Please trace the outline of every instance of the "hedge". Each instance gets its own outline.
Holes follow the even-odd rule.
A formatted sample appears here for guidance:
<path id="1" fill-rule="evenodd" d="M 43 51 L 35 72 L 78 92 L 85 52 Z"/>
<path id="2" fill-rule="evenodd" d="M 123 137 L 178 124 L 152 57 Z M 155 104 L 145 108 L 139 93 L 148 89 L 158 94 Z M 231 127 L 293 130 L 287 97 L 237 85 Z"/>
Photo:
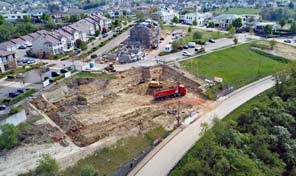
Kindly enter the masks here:
<path id="1" fill-rule="evenodd" d="M 289 60 L 285 58 L 280 56 L 276 56 L 272 54 L 265 52 L 259 49 L 251 48 L 252 51 L 263 56 L 270 58 L 274 60 L 279 61 L 285 63 L 289 63 Z"/>
<path id="2" fill-rule="evenodd" d="M 30 89 L 28 90 L 27 90 L 23 93 L 17 96 L 18 97 L 10 98 L 6 98 L 2 101 L 3 103 L 8 105 L 9 104 L 15 104 L 28 97 L 37 91 L 34 89 Z"/>

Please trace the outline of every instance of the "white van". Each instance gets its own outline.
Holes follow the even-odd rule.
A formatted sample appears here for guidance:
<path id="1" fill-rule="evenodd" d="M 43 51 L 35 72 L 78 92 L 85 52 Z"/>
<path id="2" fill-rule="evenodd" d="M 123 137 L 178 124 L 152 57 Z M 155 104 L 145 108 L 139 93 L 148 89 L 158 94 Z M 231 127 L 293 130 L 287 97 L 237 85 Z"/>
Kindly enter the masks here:
<path id="1" fill-rule="evenodd" d="M 170 45 L 166 45 L 164 49 L 164 52 L 171 52 L 172 50 L 172 45 L 168 44 Z"/>

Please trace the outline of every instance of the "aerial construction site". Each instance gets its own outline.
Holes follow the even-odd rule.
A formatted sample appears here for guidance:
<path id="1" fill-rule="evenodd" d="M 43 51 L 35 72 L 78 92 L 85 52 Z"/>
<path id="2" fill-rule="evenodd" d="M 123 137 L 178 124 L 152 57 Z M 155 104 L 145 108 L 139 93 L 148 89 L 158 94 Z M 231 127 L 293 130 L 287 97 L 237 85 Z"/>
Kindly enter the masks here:
<path id="1" fill-rule="evenodd" d="M 77 146 L 85 146 L 110 136 L 114 136 L 142 134 L 160 125 L 170 131 L 176 127 L 178 114 L 182 118 L 189 116 L 191 112 L 196 112 L 207 106 L 208 102 L 201 97 L 200 91 L 198 83 L 186 77 L 181 73 L 168 66 L 156 66 L 147 68 L 134 68 L 130 70 L 116 74 L 114 79 L 108 79 L 82 78 L 69 80 L 58 84 L 44 92 L 42 96 L 31 101 L 40 110 L 41 110 L 61 128 L 72 140 Z M 187 88 L 187 95 L 183 97 L 170 98 L 160 101 L 153 98 L 152 93 L 161 87 L 167 87 L 176 86 L 181 83 Z M 155 81 L 161 83 L 161 86 L 155 85 Z"/>

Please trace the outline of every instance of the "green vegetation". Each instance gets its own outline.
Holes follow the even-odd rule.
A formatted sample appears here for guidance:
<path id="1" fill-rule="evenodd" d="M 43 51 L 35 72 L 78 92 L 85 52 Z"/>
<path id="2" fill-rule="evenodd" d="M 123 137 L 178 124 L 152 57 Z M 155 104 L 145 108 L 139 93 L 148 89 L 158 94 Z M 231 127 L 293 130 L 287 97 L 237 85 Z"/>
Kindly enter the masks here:
<path id="1" fill-rule="evenodd" d="M 29 19 L 26 18 L 24 22 L 19 22 L 15 24 L 13 24 L 5 20 L 3 16 L 0 15 L 0 42 L 8 41 L 9 40 L 13 38 L 16 38 L 20 36 L 29 34 L 38 30 L 38 27 L 35 26 L 30 23 Z"/>
<path id="2" fill-rule="evenodd" d="M 142 136 L 134 137 L 129 137 L 121 140 L 117 142 L 114 146 L 97 151 L 95 154 L 85 158 L 81 160 L 73 167 L 66 170 L 62 175 L 67 176 L 78 176 L 81 171 L 86 165 L 91 164 L 99 175 L 110 175 L 123 164 L 134 158 L 138 154 L 146 148 L 150 146 L 155 139 L 160 136 L 166 136 L 167 132 L 161 127 L 158 127 L 153 130 Z"/>
<path id="3" fill-rule="evenodd" d="M 207 131 L 204 135 L 185 156 L 171 173 L 172 176 L 187 175 L 195 176 L 198 175 L 274 175 L 296 175 L 296 162 L 295 158 L 296 148 L 296 138 L 295 134 L 296 116 L 295 110 L 296 102 L 296 72 L 294 68 L 291 72 L 283 73 L 279 75 L 279 81 L 283 84 L 276 84 L 275 89 L 266 92 L 258 96 L 239 108 L 228 116 L 224 121 L 215 120 L 215 125 L 212 129 Z M 287 80 L 287 75 L 292 76 Z"/>
<path id="4" fill-rule="evenodd" d="M 96 176 L 97 175 L 97 171 L 95 169 L 92 165 L 86 165 L 82 167 L 80 174 L 80 176 Z"/>
<path id="5" fill-rule="evenodd" d="M 239 14 L 237 15 L 244 14 L 258 14 L 260 13 L 260 9 L 248 8 L 229 8 L 227 9 L 216 9 L 214 12 L 214 14 L 218 15 L 223 14 Z"/>
<path id="6" fill-rule="evenodd" d="M 35 172 L 36 172 L 37 175 L 52 176 L 56 176 L 58 173 L 59 168 L 58 164 L 55 159 L 54 159 L 49 155 L 44 155 L 42 159 L 39 160 L 38 165 Z"/>
<path id="7" fill-rule="evenodd" d="M 1 126 L 0 127 L 1 132 L 2 130 L 2 134 L 0 136 L 0 151 L 4 149 L 6 149 L 8 150 L 13 148 L 18 142 L 18 130 L 14 125 L 10 124 L 6 124 Z"/>
<path id="8" fill-rule="evenodd" d="M 24 73 L 35 69 L 38 69 L 43 66 L 47 64 L 48 63 L 40 62 L 42 63 L 38 63 L 33 65 L 27 66 L 18 67 L 17 66 L 16 73 L 15 75 L 14 72 L 13 70 L 8 71 L 4 73 L 0 73 L 0 78 L 2 78 L 6 76 L 10 76 L 10 78 L 15 78 L 16 76 L 16 74 L 20 73 Z"/>
<path id="9" fill-rule="evenodd" d="M 85 72 L 81 72 L 76 74 L 72 77 L 68 79 L 75 79 L 73 80 L 78 79 L 88 78 L 101 79 L 105 79 L 109 80 L 117 78 L 116 77 L 115 75 L 103 73 L 97 73 Z"/>
<path id="10" fill-rule="evenodd" d="M 36 92 L 36 90 L 34 89 L 29 89 L 27 90 L 23 93 L 21 94 L 16 97 L 12 98 L 6 98 L 2 100 L 2 103 L 7 105 L 11 104 L 15 104 L 23 100 Z"/>
<path id="11" fill-rule="evenodd" d="M 288 64 L 286 63 L 280 62 L 271 55 L 267 58 L 265 55 L 254 52 L 251 48 L 251 44 L 245 44 L 238 46 L 219 51 L 209 54 L 198 57 L 187 61 L 181 62 L 181 66 L 193 74 L 203 78 L 213 79 L 215 76 L 223 78 L 223 84 L 237 88 L 247 84 L 265 76 L 270 75 L 287 68 Z"/>

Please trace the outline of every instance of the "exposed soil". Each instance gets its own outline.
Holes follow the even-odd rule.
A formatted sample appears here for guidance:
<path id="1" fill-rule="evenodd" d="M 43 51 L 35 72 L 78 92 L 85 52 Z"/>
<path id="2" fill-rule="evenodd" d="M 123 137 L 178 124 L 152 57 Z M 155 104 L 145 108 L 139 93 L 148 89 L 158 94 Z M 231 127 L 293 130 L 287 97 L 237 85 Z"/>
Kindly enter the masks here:
<path id="1" fill-rule="evenodd" d="M 163 87 L 176 86 L 182 80 L 181 76 L 171 70 L 166 75 L 161 67 L 156 67 L 152 68 L 134 69 L 118 74 L 117 79 L 109 80 L 82 79 L 60 84 L 43 94 L 45 98 L 40 97 L 32 102 L 37 108 L 43 111 L 71 137 L 74 143 L 80 146 L 85 146 L 107 137 L 124 135 L 129 134 L 140 134 L 146 132 L 160 124 L 168 130 L 172 130 L 176 124 L 176 117 L 179 113 L 183 117 L 188 116 L 191 112 L 196 111 L 209 107 L 210 102 L 202 98 L 199 95 L 197 86 L 189 81 L 184 81 L 188 94 L 184 97 L 166 100 L 159 102 L 154 101 L 152 96 L 153 89 L 149 88 L 149 80 L 157 78 L 163 82 Z M 179 108 L 180 112 L 177 114 Z"/>
<path id="2" fill-rule="evenodd" d="M 296 48 L 292 46 L 285 44 L 281 43 L 277 43 L 274 47 L 274 49 L 272 50 L 264 50 L 267 52 L 274 55 L 279 56 L 286 58 L 290 60 L 296 60 Z M 260 41 L 261 44 L 269 45 L 270 44 L 266 41 Z"/>

